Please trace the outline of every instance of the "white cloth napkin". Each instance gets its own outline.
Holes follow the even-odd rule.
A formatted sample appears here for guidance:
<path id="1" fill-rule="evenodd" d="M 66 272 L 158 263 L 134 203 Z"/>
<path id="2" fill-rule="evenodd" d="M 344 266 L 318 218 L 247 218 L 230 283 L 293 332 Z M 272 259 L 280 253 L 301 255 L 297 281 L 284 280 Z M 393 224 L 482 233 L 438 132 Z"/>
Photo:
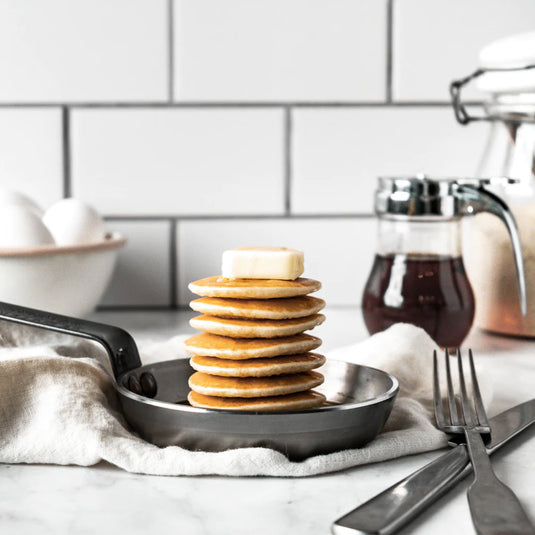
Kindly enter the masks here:
<path id="1" fill-rule="evenodd" d="M 109 374 L 103 369 L 106 358 L 99 346 L 90 342 L 47 334 L 42 330 L 2 323 L 0 332 L 0 463 L 40 463 L 93 465 L 103 460 L 131 472 L 162 475 L 189 475 L 216 474 L 234 476 L 308 476 L 440 448 L 446 446 L 446 436 L 434 427 L 432 415 L 432 353 L 436 346 L 424 331 L 411 325 L 399 324 L 358 344 L 333 351 L 328 357 L 369 365 L 382 369 L 394 375 L 400 382 L 400 391 L 392 413 L 382 433 L 365 447 L 317 456 L 301 462 L 291 462 L 281 453 L 265 448 L 246 448 L 216 453 L 188 451 L 176 446 L 160 448 L 144 441 L 131 432 L 121 413 L 119 403 Z M 164 343 L 138 342 L 143 363 L 186 356 L 182 347 L 183 337 L 176 337 Z"/>

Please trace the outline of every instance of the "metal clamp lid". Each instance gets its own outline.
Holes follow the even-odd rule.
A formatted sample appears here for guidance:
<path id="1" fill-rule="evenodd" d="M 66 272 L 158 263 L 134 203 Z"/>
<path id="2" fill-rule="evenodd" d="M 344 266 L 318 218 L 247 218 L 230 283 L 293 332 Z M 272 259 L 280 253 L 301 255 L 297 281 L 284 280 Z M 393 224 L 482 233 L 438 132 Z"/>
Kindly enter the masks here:
<path id="1" fill-rule="evenodd" d="M 528 65 L 513 67 L 491 68 L 482 68 L 478 69 L 471 74 L 461 79 L 451 82 L 450 87 L 450 94 L 455 115 L 458 122 L 463 125 L 466 125 L 471 122 L 476 121 L 491 121 L 495 119 L 487 115 L 470 115 L 461 99 L 461 89 L 473 80 L 489 72 L 512 72 L 528 70 L 535 68 L 535 64 L 530 64 Z"/>

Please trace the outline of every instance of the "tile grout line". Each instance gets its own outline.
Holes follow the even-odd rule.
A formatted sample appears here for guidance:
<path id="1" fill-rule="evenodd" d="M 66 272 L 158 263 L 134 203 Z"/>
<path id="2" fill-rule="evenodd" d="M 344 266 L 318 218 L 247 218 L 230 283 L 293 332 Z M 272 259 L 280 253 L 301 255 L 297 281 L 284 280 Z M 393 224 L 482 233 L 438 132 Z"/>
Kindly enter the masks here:
<path id="1" fill-rule="evenodd" d="M 0 109 L 17 108 L 52 108 L 65 107 L 72 109 L 157 109 L 165 108 L 174 109 L 203 109 L 222 108 L 226 109 L 273 108 L 283 108 L 287 107 L 298 108 L 363 108 L 367 107 L 378 108 L 417 107 L 451 107 L 451 101 L 435 101 L 415 100 L 409 101 L 379 102 L 375 101 L 302 101 L 298 102 L 292 101 L 271 102 L 263 101 L 236 101 L 232 102 L 224 101 L 212 101 L 208 102 L 188 101 L 180 102 L 176 101 L 170 102 L 165 101 L 113 102 L 61 102 L 57 103 L 45 102 L 20 103 L 16 102 L 0 102 Z M 466 101 L 465 105 L 480 105 L 482 101 Z"/>
<path id="2" fill-rule="evenodd" d="M 250 214 L 238 215 L 197 215 L 187 216 L 165 215 L 141 215 L 137 216 L 129 215 L 104 215 L 105 221 L 143 222 L 144 221 L 174 221 L 177 225 L 181 222 L 186 221 L 217 221 L 272 220 L 296 220 L 319 219 L 350 219 L 354 220 L 374 218 L 375 216 L 371 211 L 367 213 L 338 213 L 316 214 L 289 214 L 267 215 Z"/>
<path id="3" fill-rule="evenodd" d="M 169 302 L 172 309 L 178 309 L 178 284 L 177 280 L 178 276 L 177 253 L 177 229 L 179 222 L 176 218 L 169 219 L 170 227 L 170 237 L 169 250 L 170 256 L 169 260 L 170 282 L 170 298 Z"/>
<path id="4" fill-rule="evenodd" d="M 284 197 L 285 195 L 284 202 L 285 215 L 289 216 L 291 213 L 291 194 L 292 172 L 293 169 L 292 164 L 292 135 L 293 131 L 292 114 L 292 107 L 286 107 L 285 111 L 284 134 L 284 138 L 283 142 L 284 148 Z"/>
<path id="5" fill-rule="evenodd" d="M 168 19 L 167 23 L 168 41 L 168 98 L 169 102 L 173 102 L 174 94 L 174 0 L 168 0 L 168 6 L 167 15 Z"/>
<path id="6" fill-rule="evenodd" d="M 386 38 L 386 100 L 390 105 L 392 102 L 392 92 L 393 70 L 393 4 L 394 0 L 387 0 L 387 14 L 386 29 L 387 33 Z"/>
<path id="7" fill-rule="evenodd" d="M 66 198 L 72 196 L 71 177 L 71 150 L 70 127 L 70 111 L 66 106 L 62 106 L 62 144 L 63 186 L 63 197 Z"/>

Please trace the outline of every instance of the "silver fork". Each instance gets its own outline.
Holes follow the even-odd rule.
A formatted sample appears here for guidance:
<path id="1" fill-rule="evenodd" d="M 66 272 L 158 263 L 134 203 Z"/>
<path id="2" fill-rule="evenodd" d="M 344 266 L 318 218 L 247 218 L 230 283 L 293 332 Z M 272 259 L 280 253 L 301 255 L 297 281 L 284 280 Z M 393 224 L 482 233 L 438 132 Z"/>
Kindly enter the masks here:
<path id="1" fill-rule="evenodd" d="M 490 428 L 482 400 L 474 365 L 472 351 L 469 349 L 469 358 L 472 387 L 472 397 L 468 396 L 460 350 L 457 351 L 460 397 L 460 410 L 458 410 L 452 379 L 449 353 L 446 348 L 445 355 L 448 406 L 449 418 L 445 415 L 442 403 L 439 380 L 437 351 L 434 352 L 434 398 L 435 414 L 438 427 L 447 433 L 464 434 L 474 472 L 474 480 L 468 490 L 468 499 L 473 522 L 477 533 L 481 535 L 535 535 L 535 529 L 527 516 L 514 492 L 497 478 L 493 470 L 481 434 L 490 434 Z"/>

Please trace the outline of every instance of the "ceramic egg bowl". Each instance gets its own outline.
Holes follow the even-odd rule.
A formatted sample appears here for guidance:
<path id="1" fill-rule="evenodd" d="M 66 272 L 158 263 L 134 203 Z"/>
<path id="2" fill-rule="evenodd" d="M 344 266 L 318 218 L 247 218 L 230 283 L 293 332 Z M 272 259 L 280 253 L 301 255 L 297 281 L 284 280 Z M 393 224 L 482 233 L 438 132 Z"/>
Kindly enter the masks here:
<path id="1" fill-rule="evenodd" d="M 127 241 L 117 233 L 106 234 L 104 241 L 92 243 L 68 246 L 48 245 L 22 249 L 0 249 L 0 301 L 16 304 L 71 316 L 84 316 L 92 312 L 102 297 L 111 278 L 119 250 Z"/>

